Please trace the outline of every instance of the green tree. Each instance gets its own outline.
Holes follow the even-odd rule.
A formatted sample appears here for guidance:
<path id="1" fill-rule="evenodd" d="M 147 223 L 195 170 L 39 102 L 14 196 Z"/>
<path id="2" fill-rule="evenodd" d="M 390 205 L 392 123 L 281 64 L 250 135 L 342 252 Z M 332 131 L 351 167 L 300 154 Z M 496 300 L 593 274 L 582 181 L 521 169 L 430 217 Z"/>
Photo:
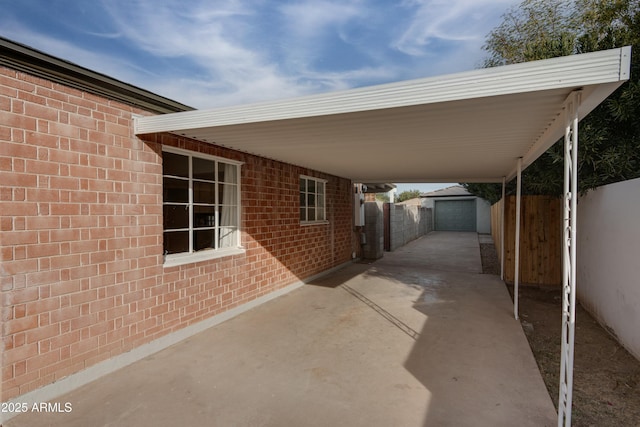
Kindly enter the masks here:
<path id="1" fill-rule="evenodd" d="M 390 200 L 389 193 L 376 193 L 376 200 L 384 203 L 388 203 Z"/>
<path id="2" fill-rule="evenodd" d="M 512 8 L 503 15 L 503 22 L 488 35 L 484 48 L 489 54 L 483 65 L 487 67 L 594 51 L 632 45 L 634 52 L 631 65 L 631 79 L 580 122 L 579 165 L 579 185 L 582 193 L 599 186 L 619 181 L 640 177 L 640 119 L 640 60 L 640 0 L 526 0 L 517 7 Z M 563 163 L 562 142 L 555 144 L 523 172 L 523 194 L 536 194 L 561 195 L 563 179 Z M 471 192 L 489 200 L 499 200 L 501 190 L 499 185 L 462 184 Z M 506 189 L 509 194 L 515 193 L 515 183 L 511 182 Z"/>
<path id="3" fill-rule="evenodd" d="M 502 16 L 503 22 L 490 33 L 483 48 L 489 53 L 489 57 L 484 61 L 484 68 L 568 55 L 575 53 L 575 41 L 577 34 L 578 23 L 573 12 L 572 1 L 564 0 L 525 0 L 517 7 L 512 7 Z"/>
<path id="4" fill-rule="evenodd" d="M 420 190 L 415 189 L 413 190 L 404 191 L 398 194 L 395 198 L 395 202 L 401 202 L 415 198 L 419 198 L 421 193 Z"/>
<path id="5" fill-rule="evenodd" d="M 577 38 L 577 52 L 587 52 L 631 45 L 633 50 L 631 65 L 631 78 L 603 103 L 581 122 L 580 132 L 579 169 L 582 191 L 602 185 L 640 177 L 640 89 L 640 0 L 576 0 L 576 7 L 583 11 L 581 20 L 586 30 Z"/>
<path id="6" fill-rule="evenodd" d="M 501 184 L 487 183 L 488 184 L 480 183 L 464 183 L 460 185 L 462 185 L 471 193 L 486 200 L 491 204 L 493 204 L 499 201 L 501 197 Z"/>

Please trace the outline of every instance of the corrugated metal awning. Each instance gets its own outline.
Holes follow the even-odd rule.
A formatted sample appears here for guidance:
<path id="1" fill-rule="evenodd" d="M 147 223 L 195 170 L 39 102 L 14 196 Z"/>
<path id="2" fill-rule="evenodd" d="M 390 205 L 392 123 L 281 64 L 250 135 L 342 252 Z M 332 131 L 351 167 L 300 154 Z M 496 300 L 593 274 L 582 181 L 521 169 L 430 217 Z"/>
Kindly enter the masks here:
<path id="1" fill-rule="evenodd" d="M 582 100 L 579 113 L 581 119 L 629 78 L 631 47 L 472 71 L 463 73 L 376 86 L 280 101 L 218 109 L 181 112 L 136 119 L 136 135 L 168 132 L 351 179 L 357 182 L 500 182 L 503 176 L 514 178 L 516 159 L 522 157 L 525 168 L 563 135 L 565 127 L 562 111 L 564 102 L 572 91 L 582 90 Z"/>

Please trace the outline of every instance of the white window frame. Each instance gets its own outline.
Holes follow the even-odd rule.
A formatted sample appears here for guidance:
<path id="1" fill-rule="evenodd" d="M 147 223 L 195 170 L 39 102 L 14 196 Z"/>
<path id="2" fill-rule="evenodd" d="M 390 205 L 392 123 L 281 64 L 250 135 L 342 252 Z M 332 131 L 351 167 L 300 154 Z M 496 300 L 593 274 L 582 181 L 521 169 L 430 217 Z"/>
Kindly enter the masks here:
<path id="1" fill-rule="evenodd" d="M 189 198 L 188 202 L 190 214 L 189 215 L 189 228 L 181 231 L 189 230 L 189 252 L 170 254 L 164 255 L 164 267 L 171 267 L 184 264 L 203 261 L 228 256 L 245 253 L 245 249 L 241 245 L 241 166 L 245 163 L 211 155 L 188 150 L 181 149 L 169 146 L 163 146 L 161 151 L 189 157 Z M 216 171 L 219 163 L 223 163 L 237 166 L 236 171 L 236 186 L 237 214 L 236 223 L 238 224 L 235 236 L 236 241 L 234 245 L 230 247 L 193 252 L 193 238 L 194 228 L 192 211 L 194 207 L 193 190 L 193 171 L 192 158 L 199 158 L 216 162 Z M 216 200 L 215 207 L 217 217 L 220 203 Z M 217 223 L 215 227 L 216 233 L 216 242 L 220 226 Z M 163 240 L 165 231 L 163 225 Z M 164 199 L 162 205 L 165 206 Z"/>
<path id="2" fill-rule="evenodd" d="M 324 203 L 322 207 L 322 215 L 324 219 L 318 220 L 304 220 L 300 217 L 300 225 L 307 225 L 326 224 L 330 222 L 327 219 L 326 209 L 327 205 L 327 192 L 326 185 L 328 181 L 327 180 L 311 176 L 303 175 L 299 175 L 298 186 L 300 181 L 300 180 L 304 179 L 308 181 L 314 181 L 317 189 L 317 185 L 322 185 L 323 189 Z M 318 207 L 317 204 L 313 206 L 317 211 Z M 309 208 L 309 206 L 304 206 L 305 210 Z M 305 195 L 309 193 L 305 191 Z M 304 208 L 300 205 L 300 209 Z M 307 211 L 305 215 L 308 215 L 308 211 Z M 316 190 L 316 196 L 318 193 Z M 316 198 L 316 204 L 318 199 Z"/>

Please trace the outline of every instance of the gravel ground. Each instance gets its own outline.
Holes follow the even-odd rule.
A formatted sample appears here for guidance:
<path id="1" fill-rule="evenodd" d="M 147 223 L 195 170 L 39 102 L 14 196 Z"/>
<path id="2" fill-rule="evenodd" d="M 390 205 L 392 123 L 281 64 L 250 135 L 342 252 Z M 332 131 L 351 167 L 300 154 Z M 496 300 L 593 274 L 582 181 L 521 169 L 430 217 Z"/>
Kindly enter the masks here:
<path id="1" fill-rule="evenodd" d="M 640 426 L 640 362 L 620 345 L 616 339 L 599 324 L 579 304 L 576 311 L 576 322 L 572 426 Z M 522 325 L 550 395 L 557 409 L 560 362 L 561 328 L 561 305 L 562 297 L 560 289 L 521 286 L 519 290 L 520 299 L 519 304 Z M 481 244 L 480 248 L 484 274 L 500 274 L 500 268 L 494 244 Z M 512 287 L 508 286 L 513 297 Z"/>
<path id="2" fill-rule="evenodd" d="M 500 265 L 494 244 L 481 243 L 480 248 L 482 264 L 482 270 L 483 274 L 489 274 L 500 275 Z"/>

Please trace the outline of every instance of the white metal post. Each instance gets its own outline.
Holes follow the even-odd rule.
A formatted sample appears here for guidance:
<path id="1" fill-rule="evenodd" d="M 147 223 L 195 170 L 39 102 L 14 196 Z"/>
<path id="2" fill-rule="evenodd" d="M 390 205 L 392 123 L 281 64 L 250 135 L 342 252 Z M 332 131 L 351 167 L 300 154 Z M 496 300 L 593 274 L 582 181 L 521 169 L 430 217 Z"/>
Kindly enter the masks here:
<path id="1" fill-rule="evenodd" d="M 501 230 L 500 247 L 501 253 L 500 257 L 501 265 L 501 280 L 504 280 L 504 267 L 505 263 L 504 256 L 504 245 L 505 223 L 505 212 L 506 206 L 505 197 L 506 177 L 503 176 L 502 181 L 502 195 L 501 202 L 502 204 L 501 209 Z"/>
<path id="2" fill-rule="evenodd" d="M 519 266 L 520 244 L 520 221 L 521 199 L 521 184 L 522 162 L 522 158 L 519 158 L 517 162 L 517 178 L 516 201 L 516 212 L 515 239 L 514 282 L 514 315 L 516 320 L 519 319 L 519 310 L 518 306 L 519 296 Z"/>
<path id="3" fill-rule="evenodd" d="M 576 220 L 578 168 L 577 154 L 578 150 L 578 108 L 581 101 L 581 91 L 574 91 L 565 102 L 565 108 L 566 122 L 564 144 L 564 192 L 563 215 L 563 291 L 561 361 L 558 409 L 558 427 L 571 425 L 574 347 L 576 286 L 576 241 L 577 225 Z"/>

